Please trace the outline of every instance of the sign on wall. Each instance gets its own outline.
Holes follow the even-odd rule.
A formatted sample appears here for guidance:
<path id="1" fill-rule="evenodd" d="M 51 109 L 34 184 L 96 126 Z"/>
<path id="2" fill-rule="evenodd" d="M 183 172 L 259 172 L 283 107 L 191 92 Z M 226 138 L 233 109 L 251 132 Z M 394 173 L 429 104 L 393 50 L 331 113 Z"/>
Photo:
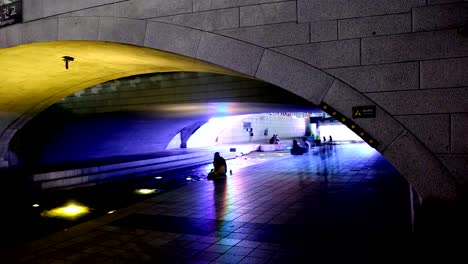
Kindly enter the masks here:
<path id="1" fill-rule="evenodd" d="M 0 28 L 3 27 L 15 24 L 23 22 L 22 21 L 22 0 L 0 0 Z"/>
<path id="2" fill-rule="evenodd" d="M 376 116 L 376 106 L 355 106 L 357 107 L 352 107 L 352 117 L 355 118 L 375 118 Z"/>
<path id="3" fill-rule="evenodd" d="M 245 131 L 249 131 L 251 127 L 251 122 L 243 122 L 243 130 Z"/>

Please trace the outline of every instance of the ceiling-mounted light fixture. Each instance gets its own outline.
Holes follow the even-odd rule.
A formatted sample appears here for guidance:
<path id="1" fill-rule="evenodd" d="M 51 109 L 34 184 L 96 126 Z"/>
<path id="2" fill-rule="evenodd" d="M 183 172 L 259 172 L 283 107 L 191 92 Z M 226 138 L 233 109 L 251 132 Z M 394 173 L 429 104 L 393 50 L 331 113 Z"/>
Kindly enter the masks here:
<path id="1" fill-rule="evenodd" d="M 68 64 L 69 66 L 68 62 L 70 61 L 74 61 L 74 58 L 70 56 L 63 56 L 63 60 L 65 61 L 65 68 L 68 69 Z"/>

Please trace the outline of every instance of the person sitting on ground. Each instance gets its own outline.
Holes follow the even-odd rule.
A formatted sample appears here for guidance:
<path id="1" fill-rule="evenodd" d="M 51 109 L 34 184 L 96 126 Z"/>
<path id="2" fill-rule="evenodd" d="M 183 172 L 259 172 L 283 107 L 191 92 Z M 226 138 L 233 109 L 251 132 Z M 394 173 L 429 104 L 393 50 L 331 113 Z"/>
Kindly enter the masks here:
<path id="1" fill-rule="evenodd" d="M 275 142 L 275 135 L 274 135 L 270 138 L 269 143 L 270 144 L 274 144 Z"/>
<path id="2" fill-rule="evenodd" d="M 293 145 L 291 149 L 291 154 L 294 155 L 300 155 L 304 154 L 305 150 L 305 149 L 300 146 L 297 141 L 298 140 L 293 140 Z"/>
<path id="3" fill-rule="evenodd" d="M 219 152 L 215 152 L 214 156 L 213 165 L 214 168 L 211 171 L 208 176 L 208 180 L 210 180 L 220 178 L 226 178 L 227 168 L 226 160 L 221 156 Z"/>
<path id="4" fill-rule="evenodd" d="M 280 140 L 277 134 L 273 135 L 275 136 L 274 143 L 275 144 L 279 144 Z"/>

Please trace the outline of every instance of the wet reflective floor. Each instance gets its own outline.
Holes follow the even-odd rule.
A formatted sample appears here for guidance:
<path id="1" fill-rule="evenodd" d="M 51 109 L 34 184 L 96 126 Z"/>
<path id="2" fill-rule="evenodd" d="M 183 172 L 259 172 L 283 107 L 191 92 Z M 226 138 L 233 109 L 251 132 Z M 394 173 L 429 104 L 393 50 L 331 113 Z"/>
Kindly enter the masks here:
<path id="1" fill-rule="evenodd" d="M 313 263 L 311 259 L 325 261 L 320 263 L 358 263 L 388 252 L 379 246 L 388 239 L 395 238 L 404 241 L 411 232 L 411 218 L 407 183 L 399 174 L 377 151 L 363 144 L 318 147 L 303 155 L 292 156 L 285 152 L 257 152 L 228 161 L 228 169 L 234 172 L 224 180 L 214 182 L 204 180 L 212 165 L 206 165 L 153 176 L 152 178 L 87 189 L 53 193 L 36 197 L 30 196 L 28 209 L 35 198 L 41 206 L 29 210 L 29 220 L 19 220 L 9 233 L 27 237 L 24 230 L 31 230 L 30 225 L 40 232 L 29 238 L 38 238 L 54 231 L 67 229 L 23 246 L 17 245 L 9 251 L 9 258 L 25 263 L 114 263 Z M 91 207 L 91 213 L 75 221 L 45 218 L 40 217 L 40 211 L 63 203 L 70 198 Z M 134 190 L 140 188 L 159 190 L 147 196 L 135 194 Z M 18 220 L 16 214 L 10 213 L 8 218 Z M 24 244 L 24 239 L 18 239 L 18 244 Z M 84 224 L 71 227 L 80 222 Z"/>
<path id="2" fill-rule="evenodd" d="M 149 177 L 121 180 L 93 186 L 47 191 L 41 191 L 29 186 L 29 181 L 3 183 L 9 188 L 4 188 L 0 195 L 0 203 L 3 217 L 0 229 L 3 237 L 0 241 L 0 248 L 9 247 L 42 237 L 53 232 L 64 230 L 75 225 L 109 213 L 152 197 L 186 185 L 205 180 L 212 167 L 211 163 L 155 174 Z M 287 152 L 261 153 L 257 151 L 247 155 L 228 160 L 229 169 L 234 172 L 241 168 L 289 155 Z M 89 213 L 75 219 L 56 217 L 44 217 L 44 212 L 66 205 L 72 202 L 90 207 Z M 151 190 L 147 194 L 138 190 Z"/>

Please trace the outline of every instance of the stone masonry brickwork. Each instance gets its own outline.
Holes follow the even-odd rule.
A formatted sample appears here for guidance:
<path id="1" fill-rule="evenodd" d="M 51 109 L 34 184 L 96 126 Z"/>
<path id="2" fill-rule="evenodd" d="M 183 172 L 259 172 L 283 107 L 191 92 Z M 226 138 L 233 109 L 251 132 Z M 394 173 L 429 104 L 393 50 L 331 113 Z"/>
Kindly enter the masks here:
<path id="1" fill-rule="evenodd" d="M 433 196 L 451 200 L 456 187 L 464 186 L 468 180 L 468 150 L 466 143 L 468 106 L 468 39 L 466 35 L 468 2 L 459 0 L 301 0 L 291 1 L 269 0 L 170 0 L 132 0 L 128 1 L 106 0 L 85 1 L 79 0 L 24 0 L 24 23 L 0 29 L 0 48 L 35 42 L 61 40 L 99 40 L 125 43 L 164 50 L 211 62 L 271 83 L 293 92 L 316 104 L 327 102 L 346 116 L 351 117 L 350 104 L 370 103 L 379 106 L 375 124 L 369 124 L 367 119 L 355 121 L 380 142 L 379 151 L 417 187 L 417 191 L 423 198 Z M 0 141 L 0 150 L 7 148 L 9 137 L 3 135 Z M 15 119 L 0 113 L 7 127 Z M 447 183 L 439 191 L 436 185 L 441 182 Z M 22 125 L 14 124 L 10 128 L 18 128 Z M 424 158 L 427 162 L 412 162 Z M 436 167 L 436 173 L 427 170 Z"/>

